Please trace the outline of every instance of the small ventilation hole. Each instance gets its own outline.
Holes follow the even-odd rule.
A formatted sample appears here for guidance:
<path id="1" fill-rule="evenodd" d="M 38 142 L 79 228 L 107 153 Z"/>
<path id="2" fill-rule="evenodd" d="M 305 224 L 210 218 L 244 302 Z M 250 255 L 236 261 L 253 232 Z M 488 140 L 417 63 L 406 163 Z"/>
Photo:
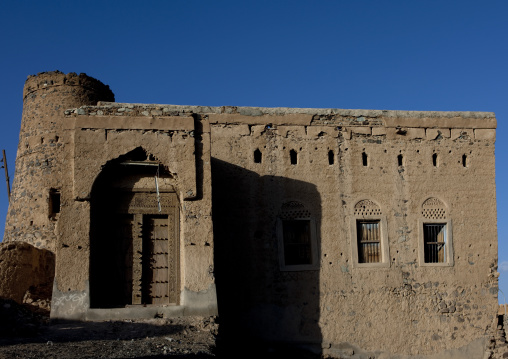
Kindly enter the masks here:
<path id="1" fill-rule="evenodd" d="M 329 150 L 328 155 L 328 159 L 329 165 L 333 165 L 334 163 L 334 154 L 333 150 Z"/>
<path id="2" fill-rule="evenodd" d="M 261 163 L 262 161 L 262 154 L 260 150 L 258 149 L 257 148 L 254 152 L 254 162 L 257 163 Z"/>
<path id="3" fill-rule="evenodd" d="M 468 159 L 466 154 L 463 154 L 462 157 L 462 163 L 463 167 L 468 167 Z"/>
<path id="4" fill-rule="evenodd" d="M 368 166 L 368 157 L 366 153 L 364 151 L 362 154 L 362 162 L 363 166 Z"/>
<path id="5" fill-rule="evenodd" d="M 436 167 L 438 166 L 438 156 L 435 152 L 432 156 L 432 158 L 433 166 Z"/>
<path id="6" fill-rule="evenodd" d="M 290 153 L 290 161 L 291 165 L 296 165 L 297 163 L 297 152 L 295 150 L 291 150 Z"/>
<path id="7" fill-rule="evenodd" d="M 399 154 L 397 157 L 398 162 L 398 166 L 403 166 L 403 158 L 402 154 Z"/>

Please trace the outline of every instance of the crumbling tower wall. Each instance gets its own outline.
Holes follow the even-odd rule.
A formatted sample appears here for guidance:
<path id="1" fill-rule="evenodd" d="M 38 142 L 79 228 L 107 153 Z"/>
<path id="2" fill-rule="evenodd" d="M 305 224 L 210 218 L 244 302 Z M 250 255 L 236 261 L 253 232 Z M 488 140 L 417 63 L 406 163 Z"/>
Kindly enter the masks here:
<path id="1" fill-rule="evenodd" d="M 5 228 L 4 241 L 22 241 L 30 243 L 37 247 L 44 248 L 55 251 L 58 226 L 59 209 L 63 201 L 70 201 L 72 182 L 72 135 L 64 115 L 66 109 L 89 105 L 96 105 L 98 101 L 114 101 L 114 95 L 108 86 L 84 74 L 71 73 L 67 74 L 57 71 L 29 76 L 25 83 L 23 95 L 23 111 L 13 187 Z"/>

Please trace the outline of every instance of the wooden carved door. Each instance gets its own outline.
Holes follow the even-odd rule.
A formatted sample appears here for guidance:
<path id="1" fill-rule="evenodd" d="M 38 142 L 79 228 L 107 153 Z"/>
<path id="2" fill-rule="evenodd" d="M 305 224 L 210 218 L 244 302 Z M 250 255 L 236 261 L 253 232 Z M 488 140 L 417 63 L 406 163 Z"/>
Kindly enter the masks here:
<path id="1" fill-rule="evenodd" d="M 132 304 L 145 304 L 164 305 L 179 304 L 179 247 L 178 208 L 176 204 L 176 195 L 172 193 L 161 194 L 162 214 L 153 214 L 159 212 L 151 206 L 153 194 L 145 194 L 137 193 L 130 202 L 129 212 L 134 213 L 134 224 L 132 270 Z"/>
<path id="2" fill-rule="evenodd" d="M 143 280 L 143 304 L 176 304 L 178 300 L 176 287 L 177 281 L 176 275 L 178 271 L 177 245 L 174 235 L 175 231 L 174 225 L 174 219 L 166 216 L 145 215 L 143 219 L 143 273 L 145 274 Z"/>
<path id="3" fill-rule="evenodd" d="M 153 175 L 161 169 L 159 165 L 155 169 L 153 161 L 148 161 L 146 153 L 142 151 L 132 158 L 106 168 L 97 179 L 91 195 L 90 240 L 90 307 L 95 308 L 119 308 L 131 305 L 178 305 L 180 296 L 179 208 L 179 201 L 173 187 L 162 178 L 171 178 L 167 173 L 160 176 L 156 186 Z"/>

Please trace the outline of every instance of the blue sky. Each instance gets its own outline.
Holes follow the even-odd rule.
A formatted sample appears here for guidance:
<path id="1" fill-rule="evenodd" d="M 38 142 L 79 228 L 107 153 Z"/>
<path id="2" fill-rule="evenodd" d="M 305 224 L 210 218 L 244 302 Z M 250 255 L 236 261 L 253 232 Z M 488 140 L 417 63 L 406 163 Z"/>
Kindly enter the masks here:
<path id="1" fill-rule="evenodd" d="M 63 72 L 84 72 L 111 86 L 118 102 L 223 106 L 305 107 L 455 111 L 491 111 L 496 113 L 498 124 L 496 151 L 496 181 L 497 185 L 500 281 L 503 292 L 508 296 L 508 190 L 504 185 L 508 179 L 508 143 L 503 140 L 508 133 L 508 60 L 508 1 L 406 1 L 331 0 L 327 1 L 228 1 L 196 1 L 190 0 L 150 1 L 3 1 L 0 7 L 0 68 L 4 68 L 0 88 L 0 149 L 6 149 L 12 179 L 22 108 L 22 89 L 27 75 L 58 69 Z M 7 207 L 5 185 L 0 183 L 0 234 L 3 230 Z"/>

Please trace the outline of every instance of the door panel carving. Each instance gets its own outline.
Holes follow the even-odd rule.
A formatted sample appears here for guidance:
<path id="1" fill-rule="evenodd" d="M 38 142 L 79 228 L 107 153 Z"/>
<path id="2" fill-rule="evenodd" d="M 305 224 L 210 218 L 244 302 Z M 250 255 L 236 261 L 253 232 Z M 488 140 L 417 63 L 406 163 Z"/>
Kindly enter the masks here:
<path id="1" fill-rule="evenodd" d="M 94 229 L 94 281 L 93 285 L 94 296 L 93 307 L 122 307 L 126 305 L 178 305 L 180 296 L 179 237 L 179 211 L 176 193 L 160 193 L 162 213 L 159 214 L 156 193 L 150 192 L 111 191 L 110 198 L 97 213 Z"/>

